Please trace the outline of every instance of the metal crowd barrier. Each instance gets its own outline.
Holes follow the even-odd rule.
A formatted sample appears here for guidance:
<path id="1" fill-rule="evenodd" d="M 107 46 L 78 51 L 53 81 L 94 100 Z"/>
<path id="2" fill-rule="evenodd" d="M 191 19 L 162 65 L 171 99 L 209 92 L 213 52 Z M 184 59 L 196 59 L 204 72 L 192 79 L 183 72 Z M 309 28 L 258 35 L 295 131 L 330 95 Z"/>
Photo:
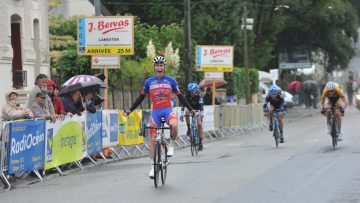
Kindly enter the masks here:
<path id="1" fill-rule="evenodd" d="M 262 106 L 257 104 L 252 104 L 248 105 L 227 105 L 215 106 L 212 111 L 207 113 L 213 114 L 213 118 L 208 118 L 213 120 L 210 125 L 214 126 L 202 126 L 206 129 L 211 129 L 204 132 L 203 138 L 205 142 L 224 137 L 240 135 L 251 130 L 256 130 L 265 127 L 265 120 L 262 111 Z M 118 160 L 148 155 L 149 151 L 150 135 L 146 133 L 142 144 L 130 145 L 121 145 L 103 146 L 103 149 L 107 148 L 112 149 L 114 153 L 107 157 L 100 151 L 100 160 L 95 161 L 89 156 L 85 156 L 91 160 L 89 163 L 96 165 L 101 159 L 105 162 Z M 11 189 L 11 184 L 9 180 L 8 165 L 10 128 L 12 121 L 3 123 L 1 135 L 0 166 L 1 172 L 0 177 L 6 188 Z M 185 147 L 189 145 L 189 139 L 184 133 L 180 133 L 176 142 L 177 147 Z M 144 110 L 142 113 L 142 122 L 149 123 L 151 112 Z M 84 168 L 81 162 L 81 160 L 65 165 L 65 169 L 75 165 L 81 169 Z M 61 175 L 64 175 L 60 168 L 64 169 L 64 166 L 55 168 Z M 37 176 L 42 180 L 41 174 L 34 171 Z M 104 129 L 102 129 L 102 136 L 104 136 Z M 46 174 L 45 169 L 42 175 Z"/>

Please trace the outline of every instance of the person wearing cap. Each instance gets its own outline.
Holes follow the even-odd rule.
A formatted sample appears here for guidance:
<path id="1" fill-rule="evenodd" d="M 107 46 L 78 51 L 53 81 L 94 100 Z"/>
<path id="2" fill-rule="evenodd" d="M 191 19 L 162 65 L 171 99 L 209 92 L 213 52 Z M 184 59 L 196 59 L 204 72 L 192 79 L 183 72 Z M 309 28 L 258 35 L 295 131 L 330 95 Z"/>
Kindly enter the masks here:
<path id="1" fill-rule="evenodd" d="M 29 119 L 33 117 L 34 117 L 32 112 L 24 106 L 19 103 L 18 104 L 17 97 L 18 96 L 17 92 L 11 91 L 7 93 L 6 92 L 5 97 L 7 102 L 2 108 L 2 120 L 4 121 L 8 121 L 22 119 Z"/>
<path id="2" fill-rule="evenodd" d="M 55 113 L 59 116 L 61 120 L 64 120 L 66 112 L 65 114 L 65 112 L 64 107 L 59 96 L 58 97 L 58 92 L 59 92 L 58 88 L 54 81 L 49 79 L 47 82 L 47 93 L 51 100 L 53 104 Z"/>
<path id="3" fill-rule="evenodd" d="M 50 119 L 51 119 L 52 122 L 55 122 L 56 119 L 52 117 L 50 112 L 46 108 L 46 104 L 47 94 L 44 92 L 38 92 L 36 95 L 36 99 L 31 108 L 31 110 L 33 113 L 35 118 Z"/>
<path id="4" fill-rule="evenodd" d="M 26 105 L 27 108 L 31 109 L 34 103 L 36 103 L 37 98 L 36 97 L 37 93 L 42 92 L 43 92 L 46 94 L 46 98 L 45 109 L 49 111 L 53 120 L 55 120 L 57 117 L 56 113 L 55 113 L 53 104 L 50 98 L 50 97 L 47 96 L 47 83 L 48 79 L 47 75 L 43 74 L 38 74 L 35 80 L 35 84 L 32 90 L 29 95 L 29 99 Z"/>

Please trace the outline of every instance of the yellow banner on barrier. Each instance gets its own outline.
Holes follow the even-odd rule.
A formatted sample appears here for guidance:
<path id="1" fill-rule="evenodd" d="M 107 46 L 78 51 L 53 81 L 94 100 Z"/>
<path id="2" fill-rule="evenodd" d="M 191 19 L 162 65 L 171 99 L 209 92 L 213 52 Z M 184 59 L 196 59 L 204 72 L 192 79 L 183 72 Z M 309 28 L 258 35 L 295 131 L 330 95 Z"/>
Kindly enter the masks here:
<path id="1" fill-rule="evenodd" d="M 75 161 L 81 159 L 86 151 L 87 137 L 84 132 L 83 127 L 80 121 L 69 118 L 61 122 L 51 123 L 47 120 L 46 127 L 46 134 L 45 169 L 49 169 L 57 166 Z"/>
<path id="2" fill-rule="evenodd" d="M 119 145 L 129 145 L 142 144 L 144 141 L 143 136 L 139 136 L 141 122 L 142 118 L 142 110 L 138 110 L 133 112 L 127 117 L 126 117 L 121 113 L 119 113 Z"/>

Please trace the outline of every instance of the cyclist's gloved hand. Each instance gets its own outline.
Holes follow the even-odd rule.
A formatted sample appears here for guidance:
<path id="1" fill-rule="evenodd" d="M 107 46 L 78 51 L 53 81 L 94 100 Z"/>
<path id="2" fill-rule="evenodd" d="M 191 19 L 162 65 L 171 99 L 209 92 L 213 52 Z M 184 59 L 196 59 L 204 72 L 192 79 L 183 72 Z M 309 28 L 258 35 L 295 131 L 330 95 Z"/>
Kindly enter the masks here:
<path id="1" fill-rule="evenodd" d="M 196 115 L 196 111 L 194 110 L 192 110 L 191 113 L 192 116 L 195 116 Z"/>
<path id="2" fill-rule="evenodd" d="M 182 123 L 184 120 L 184 111 L 181 111 L 180 120 Z"/>
<path id="3" fill-rule="evenodd" d="M 324 108 L 321 109 L 321 114 L 324 114 L 326 111 L 326 109 Z"/>
<path id="4" fill-rule="evenodd" d="M 263 104 L 263 110 L 264 112 L 267 111 L 267 104 Z"/>

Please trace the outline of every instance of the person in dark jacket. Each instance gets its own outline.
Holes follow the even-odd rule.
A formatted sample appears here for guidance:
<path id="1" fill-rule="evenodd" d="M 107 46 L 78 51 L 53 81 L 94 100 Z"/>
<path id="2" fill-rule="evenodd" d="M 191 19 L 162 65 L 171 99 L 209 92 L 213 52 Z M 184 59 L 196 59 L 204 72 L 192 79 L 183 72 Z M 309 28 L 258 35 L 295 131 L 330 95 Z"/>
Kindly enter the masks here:
<path id="1" fill-rule="evenodd" d="M 212 92 L 210 87 L 209 86 L 206 90 L 206 93 L 203 98 L 204 105 L 212 105 Z M 215 105 L 220 105 L 221 103 L 218 98 L 215 97 Z"/>
<path id="2" fill-rule="evenodd" d="M 84 97 L 84 101 L 83 101 L 86 106 L 86 110 L 92 113 L 95 113 L 97 109 L 96 108 L 97 105 L 101 104 L 104 100 L 102 97 L 97 94 L 96 94 L 94 90 L 88 90 L 90 91 L 86 91 Z"/>
<path id="3" fill-rule="evenodd" d="M 80 116 L 81 114 L 85 109 L 85 105 L 83 102 L 83 98 L 82 98 L 80 90 L 75 90 L 71 92 L 70 93 L 70 94 L 65 95 L 62 100 L 62 103 L 64 107 L 65 112 L 69 112 L 73 114 L 74 115 L 76 114 Z"/>

